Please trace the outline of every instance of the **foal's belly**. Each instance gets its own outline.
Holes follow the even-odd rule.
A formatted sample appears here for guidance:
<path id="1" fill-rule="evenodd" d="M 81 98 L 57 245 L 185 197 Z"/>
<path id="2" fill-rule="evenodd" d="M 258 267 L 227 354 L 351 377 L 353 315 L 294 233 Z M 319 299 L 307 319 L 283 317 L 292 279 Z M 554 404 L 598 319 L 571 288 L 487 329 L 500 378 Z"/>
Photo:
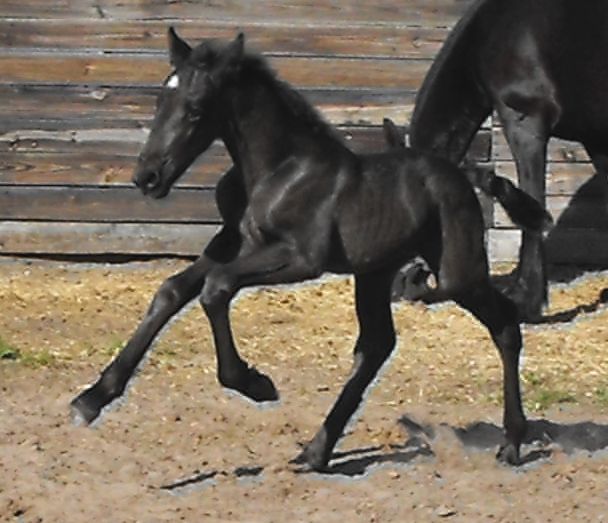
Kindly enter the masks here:
<path id="1" fill-rule="evenodd" d="M 402 205 L 388 199 L 377 206 L 363 207 L 361 213 L 347 213 L 341 219 L 338 230 L 344 258 L 350 268 L 350 272 L 363 272 L 388 265 L 395 265 L 417 255 L 419 244 L 418 232 L 422 229 L 422 224 Z"/>

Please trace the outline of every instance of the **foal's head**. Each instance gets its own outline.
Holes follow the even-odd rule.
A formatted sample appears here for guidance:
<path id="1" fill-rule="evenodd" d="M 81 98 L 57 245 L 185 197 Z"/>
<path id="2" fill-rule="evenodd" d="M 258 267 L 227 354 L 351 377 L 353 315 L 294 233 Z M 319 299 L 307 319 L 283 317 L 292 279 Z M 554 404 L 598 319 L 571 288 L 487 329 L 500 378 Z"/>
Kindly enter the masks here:
<path id="1" fill-rule="evenodd" d="M 156 110 L 150 133 L 139 157 L 133 181 L 146 194 L 158 199 L 166 196 L 174 182 L 179 178 L 199 155 L 207 149 L 218 136 L 221 123 L 218 98 L 231 76 L 235 74 L 243 54 L 244 38 L 242 33 L 226 46 L 211 40 L 205 41 L 193 49 L 170 28 L 168 33 L 170 62 L 174 69 L 165 81 L 158 96 Z"/>

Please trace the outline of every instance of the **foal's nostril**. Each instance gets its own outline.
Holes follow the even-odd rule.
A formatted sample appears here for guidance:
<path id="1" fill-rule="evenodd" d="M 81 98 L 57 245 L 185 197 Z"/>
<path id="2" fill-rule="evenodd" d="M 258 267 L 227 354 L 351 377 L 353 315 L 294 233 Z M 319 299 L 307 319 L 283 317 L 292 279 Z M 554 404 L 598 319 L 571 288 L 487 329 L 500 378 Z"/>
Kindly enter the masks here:
<path id="1" fill-rule="evenodd" d="M 158 186 L 161 182 L 161 176 L 159 171 L 153 170 L 155 171 L 139 171 L 135 173 L 132 179 L 133 183 L 145 193 L 154 188 Z"/>
<path id="2" fill-rule="evenodd" d="M 160 172 L 158 171 L 154 171 L 150 173 L 150 176 L 148 182 L 148 186 L 153 187 L 155 187 L 159 185 L 161 181 Z"/>

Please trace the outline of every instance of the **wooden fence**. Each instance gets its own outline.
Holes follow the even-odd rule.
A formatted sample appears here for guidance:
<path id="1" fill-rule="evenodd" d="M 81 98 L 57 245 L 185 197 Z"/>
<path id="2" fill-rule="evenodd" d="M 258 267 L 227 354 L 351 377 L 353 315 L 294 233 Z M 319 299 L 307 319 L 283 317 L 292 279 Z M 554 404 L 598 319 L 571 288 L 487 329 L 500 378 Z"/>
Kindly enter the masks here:
<path id="1" fill-rule="evenodd" d="M 384 148 L 380 124 L 385 115 L 406 127 L 412 111 L 415 93 L 445 37 L 472 0 L 349 0 L 227 1 L 157 0 L 1 0 L 0 13 L 0 254 L 98 255 L 196 255 L 219 224 L 212 191 L 216 180 L 230 163 L 222 145 L 216 143 L 179 182 L 166 200 L 145 199 L 129 182 L 136 157 L 146 137 L 159 84 L 169 71 L 166 55 L 166 29 L 174 24 L 182 36 L 193 41 L 208 37 L 232 38 L 239 29 L 246 33 L 247 44 L 264 53 L 283 78 L 297 86 L 345 136 L 356 151 L 377 151 Z M 608 261 L 606 207 L 593 188 L 593 171 L 581 149 L 560 142 L 551 145 L 548 206 L 556 217 L 572 215 L 550 241 L 551 255 L 559 261 L 593 262 Z M 513 164 L 500 132 L 489 125 L 478 134 L 469 156 L 496 169 L 502 174 L 514 177 Z M 518 236 L 501 211 L 485 201 L 489 243 L 494 261 L 516 257 Z M 572 196 L 586 190 L 577 209 L 572 213 Z M 562 249 L 565 238 L 577 249 Z"/>

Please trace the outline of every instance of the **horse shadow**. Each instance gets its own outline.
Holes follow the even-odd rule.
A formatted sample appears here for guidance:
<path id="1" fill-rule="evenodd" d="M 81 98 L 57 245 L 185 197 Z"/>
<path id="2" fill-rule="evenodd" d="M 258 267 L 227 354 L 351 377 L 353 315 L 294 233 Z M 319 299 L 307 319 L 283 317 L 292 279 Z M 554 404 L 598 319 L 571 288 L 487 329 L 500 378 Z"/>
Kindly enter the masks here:
<path id="1" fill-rule="evenodd" d="M 398 421 L 409 435 L 403 445 L 391 445 L 388 453 L 384 447 L 373 447 L 341 453 L 337 452 L 332 455 L 332 464 L 324 474 L 355 477 L 364 475 L 374 468 L 384 465 L 401 465 L 410 463 L 421 457 L 434 457 L 433 442 L 437 440 L 440 431 L 451 433 L 462 446 L 466 450 L 495 452 L 504 441 L 504 432 L 501 426 L 486 422 L 474 422 L 462 428 L 443 423 L 437 426 L 420 424 L 405 414 Z M 603 425 L 588 421 L 570 424 L 562 424 L 543 419 L 529 420 L 528 431 L 523 442 L 521 464 L 523 466 L 549 458 L 557 448 L 568 455 L 580 452 L 594 453 L 608 448 L 608 425 Z"/>
<path id="2" fill-rule="evenodd" d="M 533 320 L 526 320 L 526 323 L 536 325 L 566 324 L 571 322 L 581 315 L 586 314 L 591 314 L 601 309 L 608 301 L 608 288 L 604 288 L 598 293 L 597 297 L 586 303 L 579 304 L 569 309 L 563 310 L 548 314 L 544 314 L 537 319 Z M 606 270 L 608 267 L 603 267 L 595 266 L 591 267 L 575 266 L 548 266 L 548 281 L 551 283 L 564 284 L 568 284 L 581 277 L 590 273 Z M 515 272 L 502 275 L 492 275 L 492 284 L 502 291 L 506 291 L 515 279 Z"/>
<path id="3" fill-rule="evenodd" d="M 504 432 L 501 426 L 486 422 L 474 422 L 463 427 L 441 423 L 437 425 L 423 424 L 416 421 L 408 415 L 404 415 L 397 421 L 407 432 L 404 444 L 393 444 L 388 447 L 382 446 L 372 446 L 334 452 L 329 465 L 325 471 L 316 474 L 326 477 L 354 479 L 363 477 L 374 470 L 385 466 L 396 467 L 411 464 L 417 460 L 427 458 L 432 459 L 435 455 L 433 444 L 446 432 L 455 437 L 465 451 L 484 452 L 495 452 L 504 441 Z M 558 449 L 567 455 L 572 455 L 579 452 L 595 453 L 608 448 L 608 426 L 589 421 L 567 424 L 558 423 L 543 419 L 528 420 L 528 430 L 522 445 L 521 467 L 538 464 L 547 459 Z M 160 486 L 160 489 L 174 494 L 184 494 L 211 484 L 220 477 L 230 477 L 242 481 L 262 479 L 265 471 L 264 465 L 253 465 L 239 466 L 231 470 L 196 471 L 192 476 Z M 299 474 L 311 472 L 306 468 L 294 468 L 294 473 Z"/>

